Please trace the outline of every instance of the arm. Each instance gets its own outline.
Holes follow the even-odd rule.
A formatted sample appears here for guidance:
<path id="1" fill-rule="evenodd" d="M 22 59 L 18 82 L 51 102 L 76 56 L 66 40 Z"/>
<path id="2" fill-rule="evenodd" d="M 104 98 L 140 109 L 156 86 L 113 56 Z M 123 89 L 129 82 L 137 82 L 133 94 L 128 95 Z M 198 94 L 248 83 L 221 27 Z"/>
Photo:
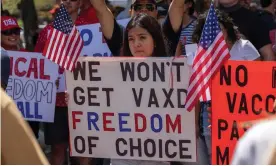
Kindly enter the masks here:
<path id="1" fill-rule="evenodd" d="M 183 0 L 173 0 L 171 4 L 168 12 L 170 21 L 171 23 L 171 25 L 175 33 L 176 33 L 181 29 L 183 17 L 184 11 L 184 5 L 185 1 Z"/>
<path id="2" fill-rule="evenodd" d="M 106 39 L 110 40 L 112 38 L 114 26 L 114 17 L 112 13 L 108 8 L 105 2 L 105 0 L 90 0 L 91 4 L 92 4 L 96 11 L 96 14 L 99 20 L 100 24 L 102 28 L 102 31 Z"/>
<path id="3" fill-rule="evenodd" d="M 178 57 L 182 55 L 182 46 L 181 42 L 179 42 L 176 49 L 175 57 Z"/>
<path id="4" fill-rule="evenodd" d="M 260 52 L 262 56 L 264 61 L 276 61 L 276 56 L 272 49 L 272 45 L 270 44 L 268 44 L 264 46 L 259 49 Z"/>

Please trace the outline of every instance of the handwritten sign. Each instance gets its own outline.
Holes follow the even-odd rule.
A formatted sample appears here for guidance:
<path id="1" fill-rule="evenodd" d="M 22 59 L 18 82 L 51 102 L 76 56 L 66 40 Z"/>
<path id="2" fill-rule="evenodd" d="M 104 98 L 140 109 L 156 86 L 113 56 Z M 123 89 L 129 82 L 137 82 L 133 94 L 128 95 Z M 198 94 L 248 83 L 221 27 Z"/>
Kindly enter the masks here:
<path id="1" fill-rule="evenodd" d="M 229 165 L 235 148 L 236 143 L 247 129 L 250 124 L 243 126 L 241 124 L 266 117 L 270 115 L 276 114 L 275 110 L 273 110 L 273 104 L 276 98 L 276 62 L 259 62 L 237 61 L 230 61 L 224 65 L 212 81 L 212 163 L 216 165 L 221 164 L 225 164 Z"/>
<path id="2" fill-rule="evenodd" d="M 80 57 L 77 69 L 72 73 L 66 71 L 66 81 L 71 83 L 67 85 L 70 96 L 69 105 L 69 121 L 71 152 L 72 156 L 93 157 L 120 159 L 127 159 L 169 161 L 181 161 L 196 162 L 195 114 L 194 111 L 190 112 L 186 111 L 185 106 L 189 77 L 189 70 L 186 58 L 177 58 L 173 60 L 169 58 L 106 58 Z"/>
<path id="3" fill-rule="evenodd" d="M 10 57 L 11 62 L 10 66 L 10 76 L 8 84 L 6 91 L 12 98 L 14 100 L 25 119 L 30 121 L 53 122 L 54 120 L 54 115 L 56 96 L 56 87 L 55 82 L 57 78 L 58 72 L 58 65 L 45 58 L 39 53 L 35 53 L 19 52 L 9 51 L 8 53 Z"/>

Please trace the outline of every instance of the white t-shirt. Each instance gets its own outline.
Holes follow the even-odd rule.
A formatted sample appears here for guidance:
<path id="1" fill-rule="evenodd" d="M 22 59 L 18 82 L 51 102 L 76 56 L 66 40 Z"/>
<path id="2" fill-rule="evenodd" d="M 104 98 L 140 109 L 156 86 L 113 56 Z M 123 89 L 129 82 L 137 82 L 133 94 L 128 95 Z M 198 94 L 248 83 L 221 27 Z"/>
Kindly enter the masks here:
<path id="1" fill-rule="evenodd" d="M 230 52 L 230 56 L 231 54 L 230 60 L 245 60 L 252 61 L 260 57 L 260 55 L 256 48 L 253 45 L 250 41 L 242 39 L 237 40 L 231 49 Z"/>

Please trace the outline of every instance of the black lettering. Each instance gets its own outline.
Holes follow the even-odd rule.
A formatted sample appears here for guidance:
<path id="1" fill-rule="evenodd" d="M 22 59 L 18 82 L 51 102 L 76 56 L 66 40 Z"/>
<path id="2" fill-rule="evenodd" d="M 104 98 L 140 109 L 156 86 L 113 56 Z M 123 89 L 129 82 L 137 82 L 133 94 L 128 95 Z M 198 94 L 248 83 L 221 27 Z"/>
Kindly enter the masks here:
<path id="1" fill-rule="evenodd" d="M 76 152 L 82 154 L 85 152 L 85 139 L 84 138 L 80 136 L 76 136 L 74 140 L 74 144 Z M 79 143 L 78 145 L 79 139 L 81 141 L 81 145 L 80 150 L 78 147 Z"/>
<path id="2" fill-rule="evenodd" d="M 230 137 L 230 140 L 233 140 L 235 137 L 238 141 L 239 137 L 238 126 L 236 121 L 234 119 L 232 129 Z"/>
<path id="3" fill-rule="evenodd" d="M 182 61 L 181 63 L 177 62 L 172 62 L 172 66 L 176 66 L 176 71 L 177 75 L 176 73 L 177 77 L 177 82 L 181 82 L 181 66 L 184 66 L 184 64 Z"/>
<path id="4" fill-rule="evenodd" d="M 163 146 L 162 139 L 159 139 L 159 158 L 163 158 L 163 147 L 162 144 Z"/>
<path id="5" fill-rule="evenodd" d="M 171 97 L 173 90 L 174 89 L 169 89 L 171 90 L 167 93 L 166 89 L 162 88 L 164 89 L 162 89 L 164 94 L 166 98 L 166 100 L 163 107 L 166 108 L 167 108 L 168 104 L 170 104 L 171 108 L 174 108 L 174 106 L 170 98 L 171 98 Z"/>
<path id="6" fill-rule="evenodd" d="M 119 156 L 126 156 L 127 154 L 127 150 L 125 150 L 122 152 L 121 153 L 119 144 L 121 142 L 125 145 L 127 145 L 127 141 L 126 140 L 122 138 L 118 138 L 116 141 L 116 151 Z"/>
<path id="7" fill-rule="evenodd" d="M 190 155 L 184 155 L 183 152 L 187 152 L 188 150 L 188 148 L 183 145 L 186 144 L 190 144 L 191 142 L 191 140 L 179 140 L 179 149 L 180 159 L 190 159 L 193 157 Z"/>
<path id="8" fill-rule="evenodd" d="M 148 80 L 149 78 L 149 67 L 147 63 L 143 62 L 139 63 L 137 67 L 138 73 L 138 78 L 142 81 L 144 82 Z M 142 72 L 142 67 L 146 68 L 145 69 L 145 72 Z M 142 73 L 145 73 L 145 75 L 143 78 Z"/>
<path id="9" fill-rule="evenodd" d="M 78 80 L 80 74 L 82 80 L 85 80 L 86 70 L 86 62 L 82 62 L 82 65 L 81 62 L 78 61 L 74 70 L 73 71 L 74 80 Z"/>
<path id="10" fill-rule="evenodd" d="M 95 145 L 97 144 L 92 143 L 93 140 L 99 140 L 99 137 L 88 136 L 88 142 L 89 150 L 89 154 L 93 154 L 92 148 L 97 146 Z"/>
<path id="11" fill-rule="evenodd" d="M 218 119 L 218 138 L 221 139 L 222 139 L 222 132 L 227 130 L 228 128 L 228 124 L 226 120 L 222 119 Z"/>
<path id="12" fill-rule="evenodd" d="M 140 138 L 137 139 L 138 143 L 138 145 L 137 146 L 133 145 L 134 143 L 133 142 L 133 138 L 130 138 L 130 146 L 129 144 L 130 148 L 130 156 L 133 157 L 134 155 L 134 150 L 137 150 L 138 152 L 138 156 L 141 157 L 142 155 L 141 140 Z"/>
<path id="13" fill-rule="evenodd" d="M 244 113 L 248 114 L 248 110 L 247 105 L 246 97 L 244 93 L 242 93 L 241 98 L 239 109 L 238 113 L 239 111 L 240 115 L 242 112 L 246 112 Z"/>
<path id="14" fill-rule="evenodd" d="M 134 62 L 125 62 L 125 64 L 124 66 L 124 62 L 120 62 L 121 71 L 122 73 L 122 77 L 124 82 L 127 81 L 127 76 L 129 73 L 130 80 L 133 81 L 134 81 L 134 74 L 135 70 L 134 66 Z M 130 65 L 131 63 L 131 67 Z"/>
<path id="15" fill-rule="evenodd" d="M 85 98 L 82 94 L 81 96 L 82 93 L 83 95 L 84 91 L 81 87 L 75 87 L 73 91 L 74 102 L 78 105 L 83 105 L 85 102 Z M 81 94 L 80 95 L 76 95 L 78 94 L 77 93 L 79 90 Z M 79 96 L 80 101 L 79 99 L 78 101 L 78 97 Z"/>
<path id="16" fill-rule="evenodd" d="M 100 103 L 96 102 L 92 102 L 91 98 L 92 99 L 96 99 L 98 97 L 96 95 L 92 95 L 91 92 L 95 91 L 99 91 L 99 88 L 97 87 L 87 87 L 88 93 L 88 105 L 91 106 L 100 106 Z"/>
<path id="17" fill-rule="evenodd" d="M 231 67 L 229 64 L 228 69 L 228 71 L 226 71 L 225 66 L 221 67 L 220 72 L 220 85 L 224 85 L 224 81 L 225 81 L 226 85 L 231 85 Z"/>
<path id="18" fill-rule="evenodd" d="M 272 106 L 276 98 L 274 97 L 276 96 L 270 95 L 268 97 L 267 95 L 266 101 L 266 105 L 265 103 L 266 107 L 267 113 L 274 114 L 276 114 L 276 110 L 273 110 L 273 106 Z M 272 108 L 272 109 L 271 113 L 270 110 L 269 112 L 270 108 Z"/>
<path id="19" fill-rule="evenodd" d="M 159 78 L 162 82 L 165 82 L 165 73 L 164 75 L 165 71 L 165 65 L 162 61 L 161 65 L 161 69 L 159 68 L 156 62 L 153 62 L 153 81 L 155 81 L 156 83 L 157 79 L 157 74 Z"/>
<path id="20" fill-rule="evenodd" d="M 143 88 L 140 88 L 139 93 L 139 97 L 137 96 L 136 89 L 134 88 L 132 88 L 132 90 L 134 97 L 135 102 L 137 107 L 140 107 L 142 98 L 143 90 Z"/>
<path id="21" fill-rule="evenodd" d="M 229 165 L 229 147 L 227 147 L 224 149 L 224 153 L 222 155 L 221 150 L 219 146 L 216 146 L 216 164 L 219 165 Z"/>
<path id="22" fill-rule="evenodd" d="M 169 151 L 170 147 L 169 149 L 169 144 L 172 144 L 174 147 L 177 146 L 176 142 L 173 140 L 167 140 L 165 143 L 165 153 L 168 158 L 172 158 L 176 157 L 177 153 L 175 152 L 174 151 L 171 155 Z"/>
<path id="23" fill-rule="evenodd" d="M 242 87 L 246 86 L 248 82 L 248 73 L 247 68 L 243 65 L 239 65 L 236 69 L 236 81 L 239 86 Z M 243 75 L 244 79 L 242 81 L 240 80 L 241 78 L 241 71 L 243 71 Z"/>
<path id="24" fill-rule="evenodd" d="M 100 63 L 99 61 L 89 61 L 88 64 L 89 69 L 90 81 L 101 81 L 101 77 L 95 77 L 94 78 L 93 73 L 97 73 L 99 71 L 97 69 L 93 69 L 93 65 L 98 65 L 99 67 Z"/>
<path id="25" fill-rule="evenodd" d="M 252 110 L 255 115 L 260 115 L 262 111 L 262 108 L 256 109 L 256 106 L 255 105 L 257 101 L 256 100 L 257 98 L 259 102 L 262 102 L 262 97 L 258 94 L 256 94 L 252 96 Z"/>
<path id="26" fill-rule="evenodd" d="M 159 108 L 159 105 L 158 100 L 156 96 L 155 92 L 156 91 L 152 88 L 151 87 L 149 100 L 148 107 L 151 107 L 151 105 L 155 105 L 155 107 Z"/>
<path id="27" fill-rule="evenodd" d="M 185 101 L 182 99 L 185 98 L 181 96 L 181 93 L 184 93 L 187 97 L 187 90 L 185 89 L 177 89 L 177 96 L 178 104 L 178 108 L 185 108 Z"/>
<path id="28" fill-rule="evenodd" d="M 148 157 L 154 157 L 156 154 L 156 145 L 154 141 L 155 140 L 149 139 L 148 139 L 144 141 L 144 147 L 145 155 Z M 152 152 L 150 153 L 148 149 L 150 149 L 148 147 L 150 143 L 152 147 Z"/>
<path id="29" fill-rule="evenodd" d="M 237 95 L 237 93 L 234 93 L 233 100 L 232 102 L 231 97 L 231 96 L 229 92 L 226 92 L 227 101 L 230 113 L 233 113 L 234 111 L 236 101 Z"/>
<path id="30" fill-rule="evenodd" d="M 101 90 L 106 92 L 106 97 L 107 107 L 110 107 L 110 92 L 113 92 L 114 90 L 114 88 L 101 88 L 103 89 Z"/>

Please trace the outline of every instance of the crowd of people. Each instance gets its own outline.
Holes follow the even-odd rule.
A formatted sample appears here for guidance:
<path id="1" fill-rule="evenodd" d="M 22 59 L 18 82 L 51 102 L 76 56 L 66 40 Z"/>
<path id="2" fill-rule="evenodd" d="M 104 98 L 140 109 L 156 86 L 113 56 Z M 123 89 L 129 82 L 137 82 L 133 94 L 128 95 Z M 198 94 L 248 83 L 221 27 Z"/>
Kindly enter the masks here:
<path id="1" fill-rule="evenodd" d="M 166 0 L 161 1 L 151 0 L 132 0 L 130 8 L 130 20 L 125 28 L 118 23 L 114 14 L 110 9 L 105 0 L 61 0 L 76 26 L 91 24 L 100 23 L 103 35 L 113 56 L 142 57 L 163 57 L 186 56 L 187 52 L 184 46 L 188 44 L 199 43 L 211 2 L 211 0 Z M 231 56 L 230 60 L 263 61 L 276 61 L 276 0 L 260 0 L 260 7 L 253 6 L 246 0 L 215 0 L 216 12 L 220 26 Z M 55 116 L 54 123 L 44 123 L 45 143 L 51 146 L 51 153 L 49 161 L 52 164 L 62 164 L 67 163 L 66 155 L 69 142 L 68 111 L 66 96 L 66 92 L 57 93 L 56 99 Z M 197 164 L 211 164 L 211 136 L 209 116 L 208 110 L 211 106 L 211 101 L 198 103 L 196 107 L 197 129 L 197 147 L 198 159 Z M 28 51 L 19 46 L 20 38 L 20 28 L 16 19 L 10 16 L 1 16 L 1 47 L 6 50 L 19 51 Z M 119 164 L 123 165 L 134 164 L 140 165 L 147 164 L 169 164 L 168 162 L 151 161 L 100 159 L 79 157 L 75 158 L 71 157 L 70 164 Z M 34 52 L 43 52 L 48 37 L 48 32 L 53 28 L 53 24 L 51 23 L 41 30 L 35 47 Z M 9 73 L 9 60 L 5 54 L 1 53 L 1 85 L 4 90 L 7 85 Z M 38 138 L 40 126 L 39 122 L 28 122 L 36 138 Z M 50 10 L 54 15 L 58 10 L 58 3 L 54 10 Z M 173 162 L 170 164 L 194 164 L 196 163 L 181 163 Z M 64 73 L 63 69 L 59 69 L 60 74 Z M 257 161 L 256 164 L 262 164 Z M 243 151 L 239 153 L 247 153 Z"/>

